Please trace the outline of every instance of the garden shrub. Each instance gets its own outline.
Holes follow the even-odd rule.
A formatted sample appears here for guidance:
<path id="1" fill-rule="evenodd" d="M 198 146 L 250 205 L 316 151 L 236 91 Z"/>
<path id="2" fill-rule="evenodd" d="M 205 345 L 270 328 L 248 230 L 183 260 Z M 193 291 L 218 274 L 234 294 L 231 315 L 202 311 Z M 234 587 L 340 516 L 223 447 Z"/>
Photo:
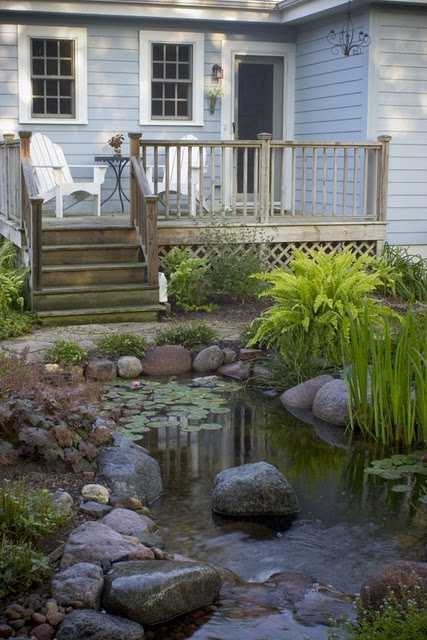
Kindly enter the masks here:
<path id="1" fill-rule="evenodd" d="M 66 520 L 53 503 L 52 497 L 47 490 L 30 490 L 22 483 L 13 482 L 0 487 L 0 536 L 6 536 L 9 540 L 22 541 L 33 541 L 50 533 Z"/>
<path id="2" fill-rule="evenodd" d="M 48 559 L 41 553 L 37 551 L 28 543 L 23 542 L 19 543 L 14 543 L 3 537 L 0 541 L 0 599 L 14 593 L 25 591 L 35 584 L 45 582 L 49 575 L 50 571 Z"/>
<path id="3" fill-rule="evenodd" d="M 117 358 L 124 356 L 134 356 L 139 358 L 143 358 L 147 348 L 147 344 L 144 337 L 135 334 L 127 333 L 121 334 L 111 334 L 100 339 L 97 344 L 98 350 L 104 355 Z"/>
<path id="4" fill-rule="evenodd" d="M 212 344 L 218 337 L 215 330 L 205 323 L 201 322 L 199 323 L 190 323 L 186 325 L 179 325 L 160 331 L 156 338 L 156 344 L 159 346 L 170 344 L 177 345 L 181 345 L 188 349 L 193 350 Z"/>
<path id="5" fill-rule="evenodd" d="M 26 277 L 26 269 L 15 268 L 16 258 L 16 251 L 14 246 L 8 241 L 0 241 L 0 340 L 5 338 L 18 336 L 30 332 L 33 321 L 32 315 L 24 310 L 25 302 L 23 291 Z"/>
<path id="6" fill-rule="evenodd" d="M 210 292 L 208 277 L 209 264 L 206 258 L 193 258 L 189 256 L 188 252 L 175 247 L 168 255 L 167 270 L 169 274 L 168 288 L 168 292 L 179 308 L 185 311 L 211 311 L 215 308 L 214 305 L 208 303 Z"/>
<path id="7" fill-rule="evenodd" d="M 87 351 L 72 341 L 62 340 L 58 340 L 46 351 L 45 358 L 46 362 L 51 363 L 65 365 L 81 365 L 87 358 Z"/>
<path id="8" fill-rule="evenodd" d="M 395 295 L 404 301 L 409 302 L 427 302 L 427 260 L 419 255 L 412 255 L 403 247 L 392 246 L 386 243 L 379 259 L 380 264 L 382 264 L 393 269 L 394 279 L 393 287 L 387 284 L 381 291 L 388 295 Z"/>
<path id="9" fill-rule="evenodd" d="M 192 257 L 187 248 L 179 247 L 175 247 L 171 249 L 163 259 L 163 270 L 165 274 L 168 279 L 178 268 L 182 262 Z"/>
<path id="10" fill-rule="evenodd" d="M 270 285 L 259 295 L 271 297 L 274 302 L 273 306 L 266 310 L 256 324 L 256 332 L 249 344 L 257 344 L 276 350 L 283 358 L 293 349 L 295 341 L 303 336 L 307 353 L 312 360 L 322 359 L 328 363 L 337 364 L 342 360 L 341 341 L 348 342 L 351 322 L 366 312 L 373 327 L 382 323 L 386 315 L 393 315 L 392 311 L 370 296 L 387 281 L 392 279 L 392 269 L 384 266 L 378 268 L 374 258 L 366 255 L 357 256 L 349 247 L 342 251 L 328 254 L 322 249 L 310 251 L 307 256 L 300 250 L 295 251 L 288 269 L 279 268 L 269 273 L 257 274 L 256 278 Z"/>
<path id="11" fill-rule="evenodd" d="M 393 329 L 386 324 L 381 332 L 374 332 L 368 314 L 358 322 L 352 324 L 350 331 L 350 339 L 345 345 L 345 361 L 351 364 L 346 369 L 346 377 L 350 395 L 350 420 L 352 428 L 357 428 L 366 436 L 374 439 L 384 445 L 410 445 L 420 442 L 427 443 L 427 324 L 420 330 L 415 314 L 409 313 L 401 322 L 397 330 L 397 336 L 393 336 Z"/>

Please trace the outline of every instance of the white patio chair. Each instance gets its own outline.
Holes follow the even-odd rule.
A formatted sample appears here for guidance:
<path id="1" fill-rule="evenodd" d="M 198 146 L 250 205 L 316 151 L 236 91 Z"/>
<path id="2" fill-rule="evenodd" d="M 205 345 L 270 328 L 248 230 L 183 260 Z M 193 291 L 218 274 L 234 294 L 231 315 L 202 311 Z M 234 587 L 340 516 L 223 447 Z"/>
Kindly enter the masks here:
<path id="1" fill-rule="evenodd" d="M 40 133 L 36 133 L 31 137 L 30 154 L 40 198 L 41 197 L 45 203 L 55 198 L 56 217 L 63 218 L 63 198 L 77 192 L 83 192 L 95 196 L 97 216 L 101 215 L 101 186 L 105 179 L 107 165 L 69 165 L 60 146 L 54 143 L 46 136 Z M 69 168 L 93 168 L 93 182 L 74 182 Z"/>

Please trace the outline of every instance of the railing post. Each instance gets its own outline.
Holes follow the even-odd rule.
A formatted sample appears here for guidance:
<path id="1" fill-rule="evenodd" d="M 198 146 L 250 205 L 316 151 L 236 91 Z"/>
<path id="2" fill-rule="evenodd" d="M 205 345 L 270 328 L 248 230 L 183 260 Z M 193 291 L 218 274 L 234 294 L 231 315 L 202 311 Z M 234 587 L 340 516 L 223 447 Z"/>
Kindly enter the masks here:
<path id="1" fill-rule="evenodd" d="M 19 131 L 18 133 L 20 140 L 20 148 L 21 158 L 29 158 L 30 156 L 30 148 L 32 131 Z"/>
<path id="2" fill-rule="evenodd" d="M 377 186 L 378 192 L 377 221 L 386 221 L 387 217 L 388 192 L 389 170 L 389 152 L 391 136 L 384 135 L 378 137 L 378 141 L 380 142 L 381 146 L 379 168 L 378 184 Z"/>
<path id="3" fill-rule="evenodd" d="M 261 143 L 260 155 L 259 180 L 260 215 L 259 213 L 260 221 L 267 221 L 269 216 L 270 200 L 270 181 L 271 169 L 270 165 L 271 151 L 271 147 L 272 133 L 258 133 L 257 138 Z"/>
<path id="4" fill-rule="evenodd" d="M 139 133 L 129 133 L 130 157 L 131 161 L 130 162 L 130 215 L 131 221 L 135 225 L 137 218 L 137 208 L 138 204 L 136 179 L 132 165 L 132 157 L 139 157 L 140 153 L 140 140 L 143 134 Z"/>
<path id="5" fill-rule="evenodd" d="M 147 270 L 148 284 L 154 287 L 159 287 L 159 267 L 158 244 L 157 221 L 157 214 L 158 196 L 146 196 L 146 246 L 147 254 L 146 258 L 147 262 Z"/>
<path id="6" fill-rule="evenodd" d="M 31 260 L 31 271 L 32 291 L 38 291 L 41 287 L 41 265 L 42 243 L 42 209 L 43 199 L 39 198 L 30 198 L 31 214 L 31 236 L 30 240 Z"/>

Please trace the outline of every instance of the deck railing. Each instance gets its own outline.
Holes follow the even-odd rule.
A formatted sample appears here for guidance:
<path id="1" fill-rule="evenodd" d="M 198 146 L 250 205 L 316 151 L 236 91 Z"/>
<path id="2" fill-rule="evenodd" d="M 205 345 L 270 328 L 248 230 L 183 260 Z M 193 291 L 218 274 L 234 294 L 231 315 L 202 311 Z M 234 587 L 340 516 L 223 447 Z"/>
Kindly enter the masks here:
<path id="1" fill-rule="evenodd" d="M 129 134 L 130 140 L 131 160 L 130 174 L 131 180 L 131 219 L 137 231 L 141 248 L 147 267 L 147 278 L 148 284 L 154 287 L 158 287 L 158 278 L 159 262 L 158 253 L 157 220 L 158 196 L 152 193 L 150 184 L 146 176 L 142 162 L 139 156 L 139 146 L 140 134 Z"/>
<path id="2" fill-rule="evenodd" d="M 143 168 L 152 192 L 159 197 L 159 217 L 166 220 L 180 218 L 212 219 L 233 218 L 267 222 L 276 219 L 309 218 L 371 220 L 384 220 L 386 215 L 389 137 L 384 136 L 372 143 L 348 143 L 273 141 L 270 134 L 260 134 L 257 140 L 210 141 L 184 140 L 175 141 L 141 140 L 141 156 Z"/>
<path id="3" fill-rule="evenodd" d="M 22 227 L 21 194 L 21 175 L 20 152 L 20 144 L 19 139 L 9 139 L 7 135 L 0 143 L 0 217 L 9 222 L 16 225 L 18 228 Z"/>

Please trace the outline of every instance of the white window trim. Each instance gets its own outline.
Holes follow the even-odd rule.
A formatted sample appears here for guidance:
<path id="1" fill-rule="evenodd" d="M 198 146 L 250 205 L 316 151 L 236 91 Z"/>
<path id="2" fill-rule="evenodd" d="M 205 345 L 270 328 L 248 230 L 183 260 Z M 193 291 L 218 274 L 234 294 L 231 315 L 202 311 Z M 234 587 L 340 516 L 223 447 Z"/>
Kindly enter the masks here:
<path id="1" fill-rule="evenodd" d="M 140 31 L 140 124 L 144 126 L 174 126 L 178 127 L 203 126 L 204 122 L 204 34 L 187 32 L 178 33 L 174 32 L 169 33 L 161 30 L 151 31 Z M 151 119 L 151 103 L 152 43 L 193 44 L 193 63 L 192 120 L 178 119 Z"/>
<path id="2" fill-rule="evenodd" d="M 70 124 L 88 124 L 87 85 L 87 30 L 83 28 L 48 26 L 18 25 L 19 95 L 19 123 L 24 124 L 55 124 L 59 125 Z M 31 57 L 31 38 L 39 38 L 71 39 L 75 41 L 75 117 L 71 118 L 39 117 L 32 117 Z"/>

